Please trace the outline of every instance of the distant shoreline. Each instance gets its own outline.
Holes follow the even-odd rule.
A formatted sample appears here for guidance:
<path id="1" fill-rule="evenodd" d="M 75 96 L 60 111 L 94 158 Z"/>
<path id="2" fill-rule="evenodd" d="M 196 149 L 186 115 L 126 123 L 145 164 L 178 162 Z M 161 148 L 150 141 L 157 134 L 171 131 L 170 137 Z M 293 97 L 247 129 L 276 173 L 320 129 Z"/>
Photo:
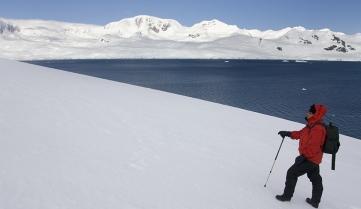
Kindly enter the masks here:
<path id="1" fill-rule="evenodd" d="M 311 62 L 361 62 L 361 58 L 360 60 L 331 60 L 311 59 L 255 59 L 237 59 L 217 58 L 211 58 L 207 59 L 203 58 L 202 59 L 196 58 L 70 58 L 64 59 L 59 59 L 25 59 L 17 60 L 18 61 L 23 62 L 27 62 L 48 61 L 75 61 L 75 60 L 79 61 L 84 60 L 84 61 L 89 60 L 143 60 L 141 61 L 148 60 L 178 60 L 196 60 L 203 61 L 201 60 L 208 61 L 206 60 L 223 61 L 279 61 L 281 62 L 285 60 L 289 61 L 289 63 L 303 63 L 301 62 L 296 62 L 299 61 L 307 61 L 304 63 Z"/>

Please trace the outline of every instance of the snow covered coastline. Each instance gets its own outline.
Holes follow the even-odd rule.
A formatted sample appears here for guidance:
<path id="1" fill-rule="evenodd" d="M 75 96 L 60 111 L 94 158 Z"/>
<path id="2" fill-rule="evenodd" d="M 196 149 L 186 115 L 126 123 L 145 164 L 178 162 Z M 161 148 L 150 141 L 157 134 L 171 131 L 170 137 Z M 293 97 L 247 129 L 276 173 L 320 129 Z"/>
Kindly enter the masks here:
<path id="1" fill-rule="evenodd" d="M 0 57 L 4 58 L 21 60 L 48 59 L 127 59 L 131 58 L 142 59 L 272 59 L 315 60 L 361 61 L 361 33 L 350 35 L 339 32 L 334 32 L 328 29 L 311 30 L 300 27 L 288 27 L 277 31 L 269 30 L 265 31 L 241 29 L 234 25 L 229 25 L 217 20 L 203 21 L 190 27 L 184 26 L 175 20 L 158 18 L 151 16 L 142 15 L 107 24 L 103 26 L 40 20 L 28 20 L 0 19 Z"/>
<path id="2" fill-rule="evenodd" d="M 297 154 L 297 141 L 286 140 L 267 188 L 263 186 L 281 139 L 276 133 L 280 129 L 291 130 L 300 128 L 304 125 L 289 121 L 240 109 L 159 91 L 28 64 L 0 59 L 0 208 L 23 209 L 43 209 L 56 208 L 79 209 L 157 208 L 161 209 L 192 208 L 222 209 L 227 208 L 303 208 L 308 207 L 303 200 L 311 194 L 311 186 L 306 177 L 299 179 L 294 198 L 291 203 L 282 203 L 275 200 L 274 195 L 282 192 L 287 168 Z M 325 156 L 321 169 L 324 180 L 325 191 L 320 208 L 337 209 L 342 208 L 361 209 L 358 190 L 361 186 L 360 168 L 361 154 L 361 141 L 342 135 L 342 145 L 337 161 L 335 172 L 330 170 L 330 156 Z"/>

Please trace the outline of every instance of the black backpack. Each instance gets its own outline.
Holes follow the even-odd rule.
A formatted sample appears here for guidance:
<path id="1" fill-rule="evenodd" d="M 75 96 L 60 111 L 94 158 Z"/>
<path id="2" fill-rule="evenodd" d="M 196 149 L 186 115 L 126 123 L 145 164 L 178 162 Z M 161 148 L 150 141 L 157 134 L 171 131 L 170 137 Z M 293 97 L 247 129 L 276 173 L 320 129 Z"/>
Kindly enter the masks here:
<path id="1" fill-rule="evenodd" d="M 332 154 L 332 164 L 331 169 L 334 170 L 335 170 L 335 166 L 336 154 L 338 151 L 340 146 L 339 137 L 339 129 L 330 122 L 329 125 L 325 125 L 324 123 L 324 126 L 326 130 L 326 136 L 325 141 L 323 147 L 323 152 L 328 154 Z"/>

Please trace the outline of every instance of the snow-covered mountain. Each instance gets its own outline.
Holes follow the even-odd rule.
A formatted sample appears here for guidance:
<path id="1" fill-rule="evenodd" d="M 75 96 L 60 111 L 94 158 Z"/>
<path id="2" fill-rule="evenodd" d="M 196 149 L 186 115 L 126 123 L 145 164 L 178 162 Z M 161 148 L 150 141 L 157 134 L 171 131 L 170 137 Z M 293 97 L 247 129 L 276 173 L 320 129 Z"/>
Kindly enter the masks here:
<path id="1" fill-rule="evenodd" d="M 0 19 L 0 57 L 18 59 L 104 58 L 227 58 L 240 59 L 244 58 L 265 59 L 316 59 L 339 60 L 361 60 L 361 34 L 348 35 L 340 32 L 334 32 L 328 29 L 314 30 L 308 30 L 302 27 L 290 27 L 277 31 L 269 30 L 265 31 L 241 29 L 234 25 L 228 25 L 217 20 L 203 21 L 190 27 L 185 26 L 174 20 L 142 15 L 110 23 L 104 26 L 58 22 L 54 21 Z"/>
<path id="2" fill-rule="evenodd" d="M 300 177 L 292 201 L 287 203 L 277 201 L 273 196 L 282 193 L 287 170 L 298 153 L 297 148 L 298 142 L 290 139 L 285 139 L 267 188 L 263 187 L 281 139 L 276 133 L 280 130 L 299 130 L 305 125 L 249 111 L 192 98 L 111 81 L 19 62 L 0 59 L 0 209 L 53 209 L 57 208 L 78 209 L 226 209 L 234 208 L 241 209 L 301 209 L 310 208 L 304 200 L 311 195 L 311 184 L 306 176 Z M 342 144 L 337 156 L 336 171 L 331 170 L 331 156 L 325 154 L 321 167 L 324 187 L 324 191 L 320 208 L 335 209 L 361 209 L 359 189 L 361 185 L 360 167 L 361 157 L 361 140 L 341 135 L 340 139 Z"/>
<path id="3" fill-rule="evenodd" d="M 143 37 L 147 37 L 155 39 L 169 39 L 169 37 L 173 37 L 185 29 L 178 21 L 167 19 L 162 19 L 154 17 L 146 16 L 136 16 L 138 17 L 124 19 L 120 21 L 110 23 L 104 26 L 105 32 L 106 34 L 110 34 L 117 35 L 124 38 L 135 37 L 133 36 Z"/>

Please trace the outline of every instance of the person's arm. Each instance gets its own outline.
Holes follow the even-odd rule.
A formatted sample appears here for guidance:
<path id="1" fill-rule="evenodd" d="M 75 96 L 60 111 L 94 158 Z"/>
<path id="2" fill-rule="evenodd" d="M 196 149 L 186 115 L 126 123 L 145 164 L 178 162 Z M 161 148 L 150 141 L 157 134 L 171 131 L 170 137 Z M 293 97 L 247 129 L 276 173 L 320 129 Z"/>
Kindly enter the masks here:
<path id="1" fill-rule="evenodd" d="M 290 137 L 295 140 L 296 140 L 300 139 L 301 135 L 301 134 L 304 130 L 306 128 L 304 128 L 299 131 L 292 131 Z"/>
<path id="2" fill-rule="evenodd" d="M 277 133 L 283 137 L 283 138 L 286 137 L 286 136 L 291 138 L 292 139 L 296 140 L 300 139 L 302 132 L 306 130 L 305 129 L 306 127 L 298 131 L 281 131 Z"/>

